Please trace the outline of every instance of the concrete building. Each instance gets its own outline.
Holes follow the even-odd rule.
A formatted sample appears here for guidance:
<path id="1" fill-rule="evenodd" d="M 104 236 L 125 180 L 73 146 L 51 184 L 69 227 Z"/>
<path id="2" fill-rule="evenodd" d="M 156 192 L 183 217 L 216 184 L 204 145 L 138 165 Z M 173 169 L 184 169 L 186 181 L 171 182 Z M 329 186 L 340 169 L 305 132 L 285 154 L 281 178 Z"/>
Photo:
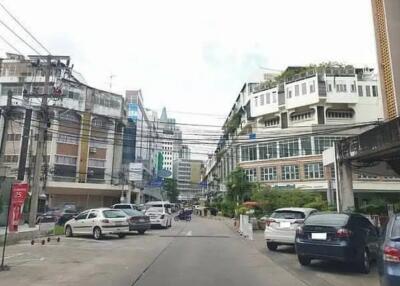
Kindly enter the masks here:
<path id="1" fill-rule="evenodd" d="M 203 163 L 201 160 L 191 160 L 178 158 L 174 162 L 174 170 L 173 177 L 177 183 L 177 189 L 180 191 L 179 200 L 184 201 L 193 200 L 201 195 L 202 189 L 200 184 L 201 180 L 201 171 Z"/>
<path id="2" fill-rule="evenodd" d="M 124 98 L 120 95 L 94 88 L 88 85 L 76 74 L 62 78 L 57 75 L 56 68 L 51 76 L 51 85 L 61 89 L 62 95 L 58 97 L 51 97 L 48 102 L 50 119 L 47 131 L 47 144 L 45 161 L 43 179 L 44 184 L 42 196 L 46 198 L 50 207 L 60 207 L 67 202 L 75 204 L 80 208 L 87 208 L 103 206 L 108 206 L 119 201 L 121 194 L 121 188 L 119 176 L 122 162 L 122 141 L 124 121 Z M 32 67 L 32 59 L 9 55 L 2 63 L 0 77 L 0 106 L 6 106 L 8 92 L 12 91 L 12 110 L 13 116 L 9 122 L 5 149 L 4 162 L 9 168 L 9 175 L 15 176 L 21 171 L 25 181 L 31 182 L 32 168 L 35 158 L 39 119 L 39 107 L 44 90 L 44 76 Z M 23 96 L 25 90 L 34 96 L 28 98 Z M 24 136 L 24 126 L 28 128 L 29 133 Z M 31 121 L 27 115 L 33 111 Z"/>
<path id="3" fill-rule="evenodd" d="M 205 178 L 207 182 L 209 192 L 225 191 L 225 183 L 231 171 L 238 166 L 244 168 L 249 181 L 258 182 L 280 188 L 297 188 L 322 192 L 327 192 L 330 187 L 328 180 L 336 175 L 329 169 L 324 169 L 322 163 L 322 152 L 341 139 L 358 134 L 373 127 L 373 123 L 383 118 L 383 110 L 376 76 L 373 70 L 366 68 L 358 69 L 351 66 L 329 65 L 311 68 L 290 67 L 283 73 L 283 77 L 258 84 L 245 84 L 238 97 L 224 125 L 224 134 L 221 138 L 216 151 L 207 161 Z M 376 182 L 364 174 L 356 174 L 355 192 L 385 191 L 392 188 L 386 177 Z M 328 199 L 333 203 L 334 197 L 329 195 Z"/>
<path id="4" fill-rule="evenodd" d="M 190 160 L 191 158 L 191 151 L 188 145 L 182 145 L 179 151 L 179 158 L 184 159 Z"/>
<path id="5" fill-rule="evenodd" d="M 376 40 L 378 61 L 380 74 L 381 89 L 385 110 L 385 119 L 393 119 L 398 116 L 400 116 L 400 72 L 399 68 L 400 64 L 400 36 L 399 32 L 400 26 L 400 1 L 396 0 L 371 0 L 372 4 Z"/>
<path id="6" fill-rule="evenodd" d="M 171 174 L 170 178 L 172 178 L 174 170 L 174 166 L 173 162 L 179 158 L 179 153 L 181 149 L 182 141 L 182 132 L 176 124 L 175 119 L 167 117 L 167 113 L 166 108 L 164 107 L 160 116 L 158 124 L 159 132 L 159 141 L 161 146 L 163 158 L 162 163 L 162 168 L 172 173 Z"/>

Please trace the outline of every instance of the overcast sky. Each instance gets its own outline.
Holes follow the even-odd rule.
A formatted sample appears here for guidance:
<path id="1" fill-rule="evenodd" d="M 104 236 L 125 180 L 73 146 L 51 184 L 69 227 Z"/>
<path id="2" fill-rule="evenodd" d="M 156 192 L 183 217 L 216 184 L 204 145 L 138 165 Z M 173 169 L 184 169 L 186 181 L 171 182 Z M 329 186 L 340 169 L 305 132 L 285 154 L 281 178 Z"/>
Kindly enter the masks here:
<path id="1" fill-rule="evenodd" d="M 184 113 L 169 112 L 179 122 L 205 124 L 220 124 L 231 108 L 241 86 L 247 79 L 260 78 L 262 67 L 281 70 L 288 65 L 298 65 L 331 61 L 375 66 L 376 60 L 371 5 L 369 0 L 248 0 L 244 1 L 224 0 L 204 0 L 198 1 L 186 0 L 132 1 L 70 0 L 66 1 L 50 0 L 0 0 L 14 14 L 38 37 L 53 54 L 70 55 L 75 66 L 84 76 L 90 85 L 109 91 L 110 75 L 115 75 L 112 82 L 114 92 L 123 94 L 125 89 L 142 89 L 146 107 L 159 110 L 165 105 L 169 111 L 188 112 Z M 25 54 L 34 53 L 1 26 L 0 33 Z M 0 19 L 6 22 L 22 35 L 22 31 L 1 10 Z M 0 39 L 0 49 L 1 53 L 9 49 Z M 213 114 L 206 116 L 194 116 L 187 113 L 202 113 Z"/>

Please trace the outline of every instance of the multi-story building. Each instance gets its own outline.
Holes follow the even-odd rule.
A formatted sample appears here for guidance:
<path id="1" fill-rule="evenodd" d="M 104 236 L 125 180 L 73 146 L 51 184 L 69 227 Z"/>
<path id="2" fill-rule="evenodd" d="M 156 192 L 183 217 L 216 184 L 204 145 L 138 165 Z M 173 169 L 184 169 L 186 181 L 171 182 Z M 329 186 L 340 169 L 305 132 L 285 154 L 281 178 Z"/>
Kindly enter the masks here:
<path id="1" fill-rule="evenodd" d="M 179 150 L 181 149 L 182 141 L 182 133 L 180 129 L 176 125 L 175 119 L 171 118 L 168 118 L 165 106 L 161 114 L 158 124 L 159 132 L 159 141 L 161 146 L 163 158 L 162 163 L 162 168 L 172 173 L 171 174 L 170 178 L 173 176 L 174 168 L 173 162 L 179 157 Z"/>
<path id="2" fill-rule="evenodd" d="M 190 160 L 191 158 L 191 151 L 188 145 L 182 145 L 179 151 L 179 158 L 184 159 Z"/>
<path id="3" fill-rule="evenodd" d="M 61 95 L 56 96 L 52 93 L 49 97 L 48 104 L 49 121 L 47 130 L 43 178 L 43 192 L 50 207 L 61 207 L 66 203 L 72 203 L 82 208 L 105 206 L 119 201 L 121 194 L 121 187 L 119 177 L 122 160 L 122 135 L 124 123 L 124 101 L 122 96 L 88 86 L 82 79 L 74 74 L 66 78 L 59 77 L 59 69 L 53 69 L 50 78 L 50 85 L 61 89 Z M 29 182 L 32 174 L 32 168 L 35 157 L 38 134 L 41 98 L 44 93 L 44 77 L 40 70 L 35 69 L 32 64 L 32 59 L 9 55 L 8 59 L 3 59 L 0 76 L 0 105 L 4 107 L 7 103 L 7 95 L 12 91 L 12 101 L 11 105 L 12 115 L 8 123 L 6 143 L 3 163 L 9 167 L 8 175 L 15 176 L 21 171 L 24 179 Z"/>
<path id="4" fill-rule="evenodd" d="M 177 184 L 177 188 L 179 192 L 179 200 L 184 201 L 193 200 L 201 194 L 202 189 L 200 184 L 201 178 L 201 170 L 203 163 L 201 160 L 192 160 L 179 158 L 174 161 L 174 169 L 173 177 Z"/>
<path id="5" fill-rule="evenodd" d="M 375 122 L 383 118 L 383 110 L 376 76 L 371 68 L 357 69 L 351 66 L 341 66 L 330 65 L 312 68 L 290 67 L 276 80 L 253 85 L 249 93 L 245 97 L 242 90 L 224 126 L 224 134 L 219 143 L 216 152 L 206 163 L 206 175 L 209 191 L 224 191 L 224 186 L 230 172 L 238 166 L 244 168 L 249 181 L 258 182 L 276 187 L 297 188 L 326 192 L 328 188 L 328 178 L 336 175 L 329 170 L 324 170 L 322 163 L 322 152 L 333 145 L 338 140 L 361 132 L 372 127 Z M 364 174 L 358 174 L 358 180 L 354 183 L 355 192 L 386 191 L 393 187 L 383 177 L 381 181 L 372 181 Z"/>

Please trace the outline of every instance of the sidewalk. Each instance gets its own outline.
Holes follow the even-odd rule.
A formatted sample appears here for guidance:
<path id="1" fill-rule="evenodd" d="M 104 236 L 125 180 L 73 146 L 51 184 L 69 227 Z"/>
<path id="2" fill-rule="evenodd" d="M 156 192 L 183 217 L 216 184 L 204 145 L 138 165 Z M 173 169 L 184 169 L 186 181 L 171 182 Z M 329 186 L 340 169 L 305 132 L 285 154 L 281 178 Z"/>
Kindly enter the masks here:
<path id="1" fill-rule="evenodd" d="M 10 244 L 14 244 L 21 240 L 30 240 L 33 238 L 39 237 L 39 226 L 33 227 L 35 228 L 31 228 L 26 224 L 18 226 L 18 232 L 8 232 L 7 242 L 8 246 Z M 0 243 L 2 244 L 4 240 L 5 231 L 6 227 L 0 227 Z"/>

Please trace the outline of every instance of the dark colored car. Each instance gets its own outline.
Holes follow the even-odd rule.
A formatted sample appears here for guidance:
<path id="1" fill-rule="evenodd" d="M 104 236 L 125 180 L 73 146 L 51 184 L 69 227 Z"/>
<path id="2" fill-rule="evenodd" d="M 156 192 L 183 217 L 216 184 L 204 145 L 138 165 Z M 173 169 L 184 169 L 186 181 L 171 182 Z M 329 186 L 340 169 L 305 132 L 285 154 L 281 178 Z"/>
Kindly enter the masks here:
<path id="1" fill-rule="evenodd" d="M 382 234 L 382 240 L 380 245 L 380 249 L 378 259 L 378 270 L 380 277 L 380 281 L 382 286 L 396 286 L 400 285 L 400 214 L 395 214 L 397 215 L 392 216 Z"/>
<path id="2" fill-rule="evenodd" d="M 132 209 L 121 209 L 121 212 L 122 211 L 129 216 L 129 231 L 138 231 L 139 234 L 144 234 L 147 230 L 151 228 L 150 218 L 140 211 Z"/>
<path id="3" fill-rule="evenodd" d="M 354 264 L 361 273 L 369 273 L 370 269 L 370 262 L 377 258 L 379 233 L 377 228 L 363 215 L 350 213 L 322 213 L 316 214 L 309 217 L 304 221 L 304 225 L 298 228 L 296 232 L 295 245 L 299 261 L 301 265 L 309 265 L 312 259 L 331 260 Z"/>

